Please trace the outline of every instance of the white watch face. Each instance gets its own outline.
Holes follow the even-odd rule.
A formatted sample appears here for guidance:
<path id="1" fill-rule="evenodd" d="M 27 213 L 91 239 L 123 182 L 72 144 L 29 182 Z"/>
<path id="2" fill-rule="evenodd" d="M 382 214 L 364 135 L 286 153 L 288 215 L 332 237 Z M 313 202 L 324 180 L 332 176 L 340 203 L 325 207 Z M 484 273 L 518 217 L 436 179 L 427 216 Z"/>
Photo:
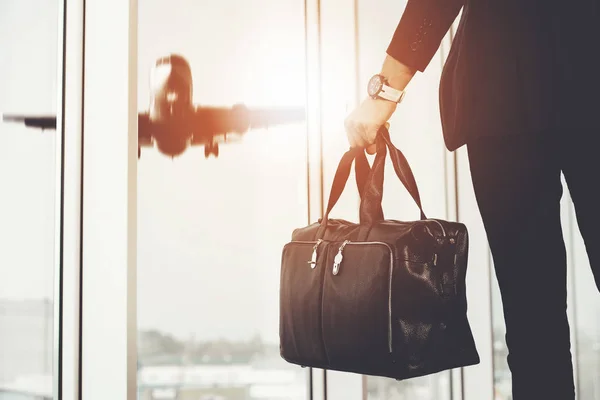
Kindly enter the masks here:
<path id="1" fill-rule="evenodd" d="M 370 80 L 368 86 L 368 93 L 370 96 L 374 96 L 378 94 L 381 89 L 383 85 L 382 78 L 378 75 L 374 75 Z"/>

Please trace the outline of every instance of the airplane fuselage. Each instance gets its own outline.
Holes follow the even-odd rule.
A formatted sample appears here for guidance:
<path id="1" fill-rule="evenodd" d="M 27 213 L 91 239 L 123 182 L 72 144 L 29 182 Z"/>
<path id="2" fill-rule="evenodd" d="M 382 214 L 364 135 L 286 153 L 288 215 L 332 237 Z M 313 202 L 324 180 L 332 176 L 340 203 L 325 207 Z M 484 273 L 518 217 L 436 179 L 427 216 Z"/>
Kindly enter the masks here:
<path id="1" fill-rule="evenodd" d="M 186 59 L 178 55 L 168 55 L 157 60 L 151 71 L 150 86 L 150 99 L 149 118 L 152 123 L 168 123 L 184 116 L 193 110 L 193 84 L 191 70 L 189 64 Z"/>
<path id="2" fill-rule="evenodd" d="M 149 120 L 152 125 L 152 136 L 159 150 L 163 153 L 174 157 L 183 153 L 187 148 L 193 133 L 186 122 L 194 112 L 193 101 L 193 83 L 190 65 L 184 57 L 172 54 L 158 59 L 151 71 L 150 82 L 150 95 Z"/>

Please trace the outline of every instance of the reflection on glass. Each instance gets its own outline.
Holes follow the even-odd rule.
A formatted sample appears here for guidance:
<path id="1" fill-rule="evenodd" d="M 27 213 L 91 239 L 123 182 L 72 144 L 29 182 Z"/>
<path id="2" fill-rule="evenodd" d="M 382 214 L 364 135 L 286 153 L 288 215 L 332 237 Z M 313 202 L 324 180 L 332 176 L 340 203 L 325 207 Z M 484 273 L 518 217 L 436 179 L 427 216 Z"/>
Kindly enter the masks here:
<path id="1" fill-rule="evenodd" d="M 285 362 L 279 355 L 279 280 L 281 251 L 295 227 L 305 225 L 307 220 L 306 132 L 304 122 L 274 121 L 238 135 L 235 142 L 220 136 L 218 149 L 205 138 L 216 129 L 214 118 L 197 118 L 193 124 L 183 123 L 190 107 L 179 107 L 185 99 L 183 90 L 161 90 L 150 86 L 152 67 L 167 54 L 179 54 L 190 64 L 193 104 L 207 109 L 233 110 L 240 121 L 247 118 L 246 110 L 304 107 L 304 1 L 280 0 L 202 2 L 182 0 L 176 4 L 155 0 L 139 1 L 139 63 L 139 112 L 156 111 L 154 120 L 167 126 L 159 134 L 164 136 L 144 144 L 138 166 L 138 391 L 140 400 L 163 399 L 260 399 L 305 400 L 307 395 L 306 370 Z M 164 151 L 179 129 L 202 131 L 202 142 L 194 147 L 185 142 L 181 151 Z M 169 71 L 158 88 L 177 88 L 182 79 Z M 224 130 L 237 132 L 236 126 Z M 268 114 L 253 114 L 260 119 Z"/>
<path id="2" fill-rule="evenodd" d="M 56 179 L 55 132 L 26 127 L 22 124 L 0 120 L 0 231 L 0 399 L 52 399 L 53 347 L 53 306 L 55 223 L 55 185 Z M 0 2 L 0 89 L 0 114 L 43 115 L 55 115 L 57 110 L 58 23 L 58 1 L 4 0 Z"/>
<path id="3" fill-rule="evenodd" d="M 502 304 L 501 296 L 495 272 L 492 269 L 492 285 L 491 289 L 492 315 L 493 364 L 494 376 L 494 400 L 512 400 L 512 380 L 510 370 L 507 363 L 508 349 L 506 343 L 505 336 L 506 332 Z"/>
<path id="4" fill-rule="evenodd" d="M 578 232 L 578 225 L 574 219 L 573 223 L 568 225 L 571 235 L 573 247 L 571 258 L 572 273 L 570 270 L 571 285 L 569 289 L 573 292 L 573 301 L 568 304 L 573 310 L 575 321 L 570 323 L 576 329 L 571 341 L 576 341 L 572 349 L 576 371 L 576 387 L 578 399 L 600 400 L 600 297 L 591 270 L 589 261 L 583 240 Z M 572 219 L 575 213 L 571 213 Z"/>
<path id="5" fill-rule="evenodd" d="M 450 381 L 449 383 L 450 373 L 443 372 L 422 377 L 399 381 L 392 379 L 380 377 L 368 377 L 367 391 L 369 400 L 411 400 L 415 399 L 424 400 L 450 400 Z"/>

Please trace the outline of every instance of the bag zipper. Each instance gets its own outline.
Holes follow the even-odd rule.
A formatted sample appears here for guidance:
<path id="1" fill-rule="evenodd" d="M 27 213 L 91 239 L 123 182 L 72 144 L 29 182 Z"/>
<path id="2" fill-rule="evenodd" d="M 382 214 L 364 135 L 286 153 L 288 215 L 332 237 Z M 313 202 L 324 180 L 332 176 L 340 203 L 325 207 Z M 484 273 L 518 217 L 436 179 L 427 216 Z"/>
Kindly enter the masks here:
<path id="1" fill-rule="evenodd" d="M 438 221 L 434 219 L 429 219 L 426 221 L 432 221 L 436 223 L 441 227 L 443 236 L 446 237 L 447 235 L 445 229 L 442 224 Z"/>
<path id="2" fill-rule="evenodd" d="M 318 247 L 323 240 L 319 238 L 313 247 L 312 255 L 311 256 L 311 260 L 307 262 L 310 264 L 312 270 L 313 269 L 316 267 L 317 263 L 317 251 Z"/>
<path id="3" fill-rule="evenodd" d="M 427 219 L 425 220 L 420 220 L 423 222 L 430 222 L 428 221 L 434 222 L 439 225 L 442 231 L 443 237 L 447 237 L 447 233 L 442 223 L 437 220 L 433 219 Z M 399 220 L 390 219 L 384 221 L 389 221 L 401 223 L 405 223 L 406 224 L 411 222 L 408 222 Z M 428 228 L 427 228 L 428 230 L 430 229 Z"/>
<path id="4" fill-rule="evenodd" d="M 293 240 L 288 243 L 289 244 L 313 244 L 313 248 L 311 256 L 311 260 L 308 260 L 307 263 L 310 264 L 311 268 L 312 269 L 316 268 L 317 262 L 317 251 L 319 246 L 323 241 L 323 239 L 319 239 L 315 241 L 299 241 Z"/>
<path id="5" fill-rule="evenodd" d="M 359 242 L 353 242 L 346 239 L 340 246 L 334 260 L 333 275 L 337 275 L 343 258 L 342 252 L 346 245 L 383 245 L 388 248 L 390 256 L 389 273 L 388 298 L 388 343 L 389 353 L 393 352 L 392 341 L 393 336 L 392 333 L 392 285 L 393 277 L 394 255 L 392 248 L 390 245 L 384 242 L 377 241 Z"/>

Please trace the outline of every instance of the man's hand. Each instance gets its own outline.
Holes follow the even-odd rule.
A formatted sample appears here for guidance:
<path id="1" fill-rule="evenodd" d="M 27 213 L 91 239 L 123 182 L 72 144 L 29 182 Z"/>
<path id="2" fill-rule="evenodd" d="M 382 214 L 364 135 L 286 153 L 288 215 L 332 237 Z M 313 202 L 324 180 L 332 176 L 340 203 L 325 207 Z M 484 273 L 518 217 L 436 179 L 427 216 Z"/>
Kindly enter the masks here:
<path id="1" fill-rule="evenodd" d="M 375 139 L 379 128 L 385 124 L 388 126 L 387 122 L 395 111 L 397 104 L 393 102 L 382 99 L 374 99 L 368 97 L 345 119 L 345 126 L 348 139 L 350 143 L 351 147 L 366 147 L 367 154 L 374 154 L 376 151 Z"/>
<path id="2" fill-rule="evenodd" d="M 376 151 L 376 147 L 374 144 L 377 133 L 380 127 L 386 124 L 396 109 L 398 104 L 384 99 L 374 99 L 368 97 L 345 119 L 345 126 L 349 142 L 352 147 L 366 147 L 367 153 L 373 155 Z M 416 72 L 416 70 L 405 65 L 386 54 L 386 56 L 380 73 L 387 78 L 389 86 L 399 90 L 404 90 Z"/>

